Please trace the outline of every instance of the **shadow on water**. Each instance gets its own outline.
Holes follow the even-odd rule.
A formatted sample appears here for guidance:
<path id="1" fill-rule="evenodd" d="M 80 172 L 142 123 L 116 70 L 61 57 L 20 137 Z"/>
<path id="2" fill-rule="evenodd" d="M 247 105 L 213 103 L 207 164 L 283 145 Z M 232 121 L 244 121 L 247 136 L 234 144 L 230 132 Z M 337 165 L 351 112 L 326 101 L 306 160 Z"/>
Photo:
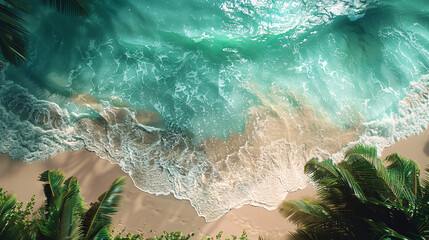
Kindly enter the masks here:
<path id="1" fill-rule="evenodd" d="M 122 36 L 118 35 L 119 25 L 121 32 L 132 32 L 131 27 L 120 14 L 133 7 L 125 1 L 115 1 L 103 2 L 95 1 L 94 9 L 89 17 L 79 17 L 65 16 L 40 6 L 34 7 L 32 14 L 28 16 L 29 27 L 32 34 L 31 36 L 29 50 L 30 54 L 28 63 L 15 68 L 8 68 L 7 73 L 8 77 L 29 88 L 35 94 L 39 95 L 47 91 L 51 94 L 58 94 L 67 97 L 76 92 L 88 91 L 90 87 L 95 86 L 93 81 L 94 75 L 91 71 L 98 71 L 90 65 L 88 71 L 73 79 L 73 72 L 85 67 L 89 56 L 94 53 L 88 48 L 95 43 L 109 40 L 118 42 Z M 135 9 L 133 16 L 139 19 L 141 25 L 149 27 L 154 23 L 146 18 Z M 120 59 L 125 53 L 125 49 L 112 49 L 112 57 Z M 121 44 L 115 44 L 117 47 Z"/>

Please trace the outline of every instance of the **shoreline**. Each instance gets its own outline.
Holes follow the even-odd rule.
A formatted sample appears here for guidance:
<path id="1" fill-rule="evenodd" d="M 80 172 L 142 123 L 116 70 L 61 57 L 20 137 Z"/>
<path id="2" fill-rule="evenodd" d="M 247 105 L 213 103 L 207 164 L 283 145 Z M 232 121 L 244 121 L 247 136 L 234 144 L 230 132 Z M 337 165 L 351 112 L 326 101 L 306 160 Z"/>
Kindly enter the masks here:
<path id="1" fill-rule="evenodd" d="M 17 194 L 18 200 L 25 202 L 29 200 L 33 194 L 36 195 L 36 208 L 44 202 L 44 196 L 41 182 L 37 181 L 39 174 L 48 169 L 60 169 L 64 171 L 67 177 L 76 176 L 81 187 L 81 193 L 87 204 L 94 201 L 111 183 L 117 177 L 126 176 L 125 192 L 118 212 L 113 218 L 114 231 L 119 232 L 123 229 L 127 232 L 134 233 L 143 233 L 147 237 L 162 234 L 164 230 L 169 232 L 174 231 L 180 231 L 184 234 L 195 232 L 195 239 L 209 236 L 213 237 L 223 230 L 223 237 L 234 235 L 240 236 L 244 228 L 250 239 L 256 239 L 260 235 L 265 237 L 285 239 L 289 231 L 294 231 L 295 226 L 282 217 L 276 210 L 270 211 L 263 208 L 246 205 L 240 208 L 231 210 L 217 221 L 206 223 L 203 217 L 199 217 L 188 200 L 178 200 L 171 195 L 162 195 L 156 196 L 142 191 L 136 188 L 129 175 L 122 171 L 119 166 L 102 159 L 85 149 L 76 151 L 70 151 L 61 153 L 52 158 L 42 161 L 27 163 L 17 160 L 13 160 L 6 154 L 0 153 L 0 187 L 9 193 Z M 396 152 L 402 156 L 417 161 L 422 171 L 429 165 L 429 130 L 425 130 L 419 134 L 400 141 L 382 151 L 382 159 L 392 153 Z M 315 190 L 310 186 L 304 189 L 289 193 L 285 200 L 315 197 Z"/>
<path id="2" fill-rule="evenodd" d="M 18 200 L 24 202 L 29 201 L 32 195 L 36 195 L 36 208 L 44 202 L 44 196 L 41 182 L 37 181 L 39 174 L 48 169 L 60 169 L 65 172 L 66 177 L 76 176 L 81 188 L 81 194 L 85 199 L 86 204 L 96 201 L 97 197 L 104 192 L 115 178 L 125 176 L 126 180 L 125 190 L 118 213 L 113 216 L 113 224 L 115 231 L 120 232 L 123 228 L 127 232 L 134 233 L 143 233 L 147 237 L 162 234 L 164 230 L 168 232 L 175 231 L 180 231 L 184 234 L 195 232 L 194 239 L 210 236 L 214 237 L 222 230 L 224 238 L 233 235 L 240 236 L 244 228 L 250 239 L 257 239 L 259 235 L 282 239 L 295 227 L 280 215 L 276 210 L 270 211 L 263 208 L 246 205 L 240 208 L 231 210 L 219 219 L 215 221 L 207 223 L 204 218 L 199 216 L 188 200 L 178 200 L 171 195 L 161 195 L 157 196 L 141 191 L 135 187 L 129 175 L 123 172 L 118 165 L 109 162 L 100 158 L 93 153 L 83 149 L 76 151 L 70 151 L 61 153 L 52 158 L 42 161 L 27 163 L 17 160 L 13 160 L 6 154 L 0 153 L 0 186 L 9 193 L 16 194 Z M 304 189 L 289 193 L 285 199 L 296 199 L 313 197 L 315 192 L 310 186 Z"/>

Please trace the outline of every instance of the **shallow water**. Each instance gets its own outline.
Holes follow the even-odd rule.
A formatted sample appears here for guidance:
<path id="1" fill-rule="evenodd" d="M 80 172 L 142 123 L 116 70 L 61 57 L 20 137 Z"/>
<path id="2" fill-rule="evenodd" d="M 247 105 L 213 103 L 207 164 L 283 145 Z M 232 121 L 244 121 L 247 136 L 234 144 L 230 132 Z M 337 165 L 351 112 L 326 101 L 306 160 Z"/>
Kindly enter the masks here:
<path id="1" fill-rule="evenodd" d="M 5 67 L 0 90 L 0 151 L 27 161 L 41 160 L 62 151 L 86 148 L 104 158 L 120 165 L 133 179 L 138 188 L 154 194 L 174 194 L 177 198 L 189 199 L 199 214 L 209 221 L 217 219 L 230 209 L 246 204 L 275 208 L 287 193 L 306 186 L 307 178 L 302 172 L 304 163 L 311 157 L 339 159 L 346 148 L 360 142 L 376 145 L 380 149 L 390 145 L 397 139 L 418 133 L 428 124 L 429 8 L 424 1 L 338 1 L 330 0 L 308 1 L 214 1 L 210 0 L 146 1 L 121 0 L 99 3 L 89 18 L 73 18 L 36 8 L 34 17 L 27 19 L 32 25 L 31 32 L 30 61 L 21 67 Z"/>

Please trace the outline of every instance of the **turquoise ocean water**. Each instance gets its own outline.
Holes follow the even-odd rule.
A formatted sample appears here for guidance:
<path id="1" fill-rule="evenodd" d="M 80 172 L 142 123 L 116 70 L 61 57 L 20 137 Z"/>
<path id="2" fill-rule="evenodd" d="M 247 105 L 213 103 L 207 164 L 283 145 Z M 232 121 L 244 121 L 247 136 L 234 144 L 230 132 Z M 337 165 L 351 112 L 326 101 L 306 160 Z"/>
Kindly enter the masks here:
<path id="1" fill-rule="evenodd" d="M 0 151 L 26 161 L 42 160 L 66 150 L 88 149 L 105 159 L 118 164 L 132 177 L 137 187 L 153 194 L 174 194 L 177 198 L 190 200 L 197 212 L 209 221 L 215 220 L 231 209 L 248 204 L 274 209 L 288 192 L 306 186 L 307 180 L 302 172 L 303 164 L 311 157 L 340 159 L 345 149 L 359 142 L 376 145 L 380 150 L 397 140 L 420 132 L 429 122 L 428 100 L 429 78 L 429 6 L 425 0 L 408 1 L 402 0 L 357 1 L 335 0 L 291 0 L 287 1 L 251 0 L 222 1 L 206 0 L 106 0 L 98 2 L 89 18 L 75 18 L 36 8 L 32 17 L 26 20 L 31 24 L 30 58 L 24 66 L 4 66 L 0 84 Z"/>

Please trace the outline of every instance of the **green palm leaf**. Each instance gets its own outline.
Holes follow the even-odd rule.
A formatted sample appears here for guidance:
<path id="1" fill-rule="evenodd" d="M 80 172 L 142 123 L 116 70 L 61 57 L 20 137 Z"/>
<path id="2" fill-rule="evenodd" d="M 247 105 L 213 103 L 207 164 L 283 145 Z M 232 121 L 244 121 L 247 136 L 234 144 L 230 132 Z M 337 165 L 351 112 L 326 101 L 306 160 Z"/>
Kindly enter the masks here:
<path id="1" fill-rule="evenodd" d="M 386 168 L 377 156 L 376 148 L 360 145 L 347 151 L 344 161 L 334 164 L 332 160 L 319 161 L 315 159 L 310 160 L 305 167 L 305 171 L 313 181 L 317 188 L 318 201 L 298 200 L 284 202 L 280 207 L 281 214 L 288 218 L 299 226 L 298 230 L 291 234 L 292 239 L 423 239 L 429 239 L 429 181 L 424 178 L 420 184 L 420 172 L 418 164 L 411 160 L 403 158 L 396 154 L 390 155 L 386 160 L 389 164 Z"/>
<path id="2" fill-rule="evenodd" d="M 4 59 L 15 65 L 21 62 L 25 62 L 27 59 L 27 49 L 29 32 L 26 27 L 27 24 L 24 19 L 20 15 L 20 13 L 29 13 L 30 6 L 26 4 L 26 2 L 22 0 L 3 0 L 4 3 L 0 3 L 0 46 Z M 93 0 L 42 0 L 42 2 L 59 12 L 66 15 L 77 16 L 88 16 L 93 4 Z"/>
<path id="3" fill-rule="evenodd" d="M 14 210 L 16 206 L 16 196 L 14 195 L 10 195 L 6 196 L 1 193 L 2 195 L 0 201 L 0 239 L 20 239 L 20 231 L 21 229 L 12 222 L 12 219 L 14 214 Z"/>
<path id="4" fill-rule="evenodd" d="M 27 53 L 26 49 L 27 45 L 27 39 L 29 34 L 24 26 L 26 23 L 23 18 L 21 18 L 16 10 L 9 7 L 3 4 L 0 4 L 0 47 L 2 52 L 5 59 L 13 64 L 16 64 L 20 61 L 25 62 L 27 58 Z"/>
<path id="5" fill-rule="evenodd" d="M 399 233 L 385 224 L 381 222 L 377 222 L 367 221 L 369 223 L 370 227 L 370 228 L 374 234 L 371 236 L 375 239 L 387 240 L 396 239 L 405 240 L 409 239 L 416 240 L 426 240 L 423 237 L 412 233 L 409 233 L 410 236 L 405 236 Z"/>
<path id="6" fill-rule="evenodd" d="M 345 233 L 340 232 L 336 232 L 332 229 L 327 231 L 325 229 L 321 229 L 315 228 L 316 229 L 306 230 L 299 229 L 294 232 L 290 233 L 290 240 L 349 240 L 352 238 L 348 237 Z"/>
<path id="7" fill-rule="evenodd" d="M 76 239 L 81 239 L 80 216 L 82 214 L 83 204 L 82 198 L 79 195 L 80 190 L 79 186 L 75 177 L 70 177 L 65 183 L 67 191 L 62 202 L 58 222 L 58 239 L 64 239 L 71 240 Z"/>
<path id="8" fill-rule="evenodd" d="M 109 227 L 108 229 L 107 225 L 106 227 L 104 227 L 94 236 L 93 240 L 106 240 L 110 239 Z"/>
<path id="9" fill-rule="evenodd" d="M 334 178 L 338 176 L 338 172 L 331 158 L 321 162 L 317 160 L 319 159 L 313 158 L 305 165 L 305 173 L 311 176 L 313 181 L 325 180 L 325 178 L 330 177 Z"/>
<path id="10" fill-rule="evenodd" d="M 325 187 L 333 185 L 336 181 L 338 176 L 338 170 L 331 159 L 330 159 L 320 162 L 315 157 L 308 162 L 305 166 L 304 172 L 315 182 L 318 189 L 323 190 L 325 189 Z"/>
<path id="11" fill-rule="evenodd" d="M 65 177 L 63 172 L 62 171 L 54 170 L 48 170 L 44 172 L 39 176 L 39 181 L 46 182 L 43 186 L 46 199 L 45 209 L 47 213 L 49 212 L 51 208 L 55 208 L 57 211 L 59 208 L 62 200 L 60 196 L 61 188 L 62 184 L 64 183 L 64 179 Z"/>
<path id="12" fill-rule="evenodd" d="M 7 196 L 2 196 L 3 199 L 0 200 L 1 205 L 0 206 L 0 229 L 1 231 L 4 227 L 6 223 L 7 218 L 11 215 L 12 212 L 15 207 L 16 203 L 16 196 L 14 195 L 9 195 Z"/>
<path id="13" fill-rule="evenodd" d="M 379 174 L 380 169 L 385 170 L 384 166 L 378 167 L 378 169 L 369 161 L 359 154 L 348 154 L 346 157 L 347 164 L 344 166 L 351 172 L 367 198 L 377 199 L 381 201 L 385 201 L 386 199 L 390 199 L 394 200 L 396 197 L 390 188 L 389 184 L 384 179 L 380 173 Z"/>
<path id="14" fill-rule="evenodd" d="M 418 198 L 417 205 L 417 210 L 418 208 L 417 214 L 413 218 L 413 220 L 418 227 L 419 230 L 426 239 L 429 239 L 429 179 L 427 175 L 426 176 L 422 181 L 421 184 L 422 185 L 420 189 L 421 191 L 421 196 L 422 197 Z M 426 172 L 429 172 L 429 169 L 426 169 Z"/>
<path id="15" fill-rule="evenodd" d="M 343 162 L 338 165 L 337 170 L 338 168 L 338 176 L 348 187 L 353 193 L 353 195 L 362 201 L 366 201 L 367 200 L 360 186 L 356 180 L 351 173 L 351 172 L 353 172 L 348 170 L 348 164 L 345 162 Z"/>
<path id="16" fill-rule="evenodd" d="M 311 232 L 299 229 L 295 231 L 290 233 L 290 239 L 293 240 L 310 240 L 319 238 L 318 236 Z"/>
<path id="17" fill-rule="evenodd" d="M 417 163 L 411 160 L 402 157 L 397 154 L 390 154 L 385 160 L 391 164 L 387 168 L 389 174 L 394 175 L 401 176 L 397 178 L 398 184 L 400 184 L 404 187 L 404 191 L 401 197 L 403 198 L 402 201 L 406 200 L 412 207 L 416 205 L 416 197 L 421 194 L 419 177 L 420 179 L 420 169 Z"/>
<path id="18" fill-rule="evenodd" d="M 306 200 L 292 200 L 288 201 L 284 201 L 279 207 L 280 214 L 287 218 L 296 224 L 300 224 L 304 225 L 304 226 L 314 222 L 314 221 L 327 220 L 330 218 L 327 208 L 322 204 L 316 201 Z"/>
<path id="19" fill-rule="evenodd" d="M 66 15 L 77 16 L 86 16 L 90 14 L 90 11 L 92 4 L 93 1 L 89 0 L 43 0 L 43 3 L 50 6 L 53 10 L 54 9 L 59 12 Z"/>
<path id="20" fill-rule="evenodd" d="M 24 1 L 20 0 L 2 0 L 14 8 L 19 10 L 23 12 L 28 12 L 28 9 L 29 7 Z"/>
<path id="21" fill-rule="evenodd" d="M 296 232 L 290 233 L 291 239 L 295 240 L 304 239 L 308 240 L 313 239 L 333 239 L 337 240 L 342 239 L 347 235 L 348 229 L 347 225 L 336 218 L 334 213 L 325 205 L 319 201 L 301 200 L 291 200 L 282 203 L 279 208 L 280 212 L 284 217 L 289 218 L 289 220 L 298 225 L 298 229 Z"/>
<path id="22" fill-rule="evenodd" d="M 123 177 L 115 180 L 112 184 L 107 191 L 100 195 L 97 202 L 91 204 L 90 208 L 85 214 L 83 218 L 83 230 L 85 237 L 84 239 L 93 239 L 98 234 L 107 226 L 111 224 L 111 215 L 117 212 L 117 208 L 119 204 L 123 190 L 123 186 L 125 183 L 125 178 Z"/>
<path id="23" fill-rule="evenodd" d="M 318 194 L 330 208 L 334 208 L 338 209 L 343 206 L 344 198 L 344 191 L 347 191 L 345 184 L 340 180 L 339 175 L 341 174 L 339 169 L 337 167 L 333 162 L 331 158 L 320 162 L 316 159 L 311 159 L 305 166 L 305 172 L 311 179 L 315 183 L 315 187 Z"/>
<path id="24" fill-rule="evenodd" d="M 351 155 L 355 155 L 356 154 L 361 156 L 374 165 L 375 168 L 378 169 L 382 167 L 384 167 L 381 162 L 381 161 L 377 156 L 377 150 L 375 147 L 366 145 L 359 144 L 354 147 L 349 149 L 346 153 L 345 156 L 345 160 L 347 160 Z"/>
<path id="25" fill-rule="evenodd" d="M 413 161 L 409 162 L 403 158 L 399 158 L 397 154 L 393 154 L 385 159 L 392 164 L 386 168 L 377 157 L 376 149 L 373 147 L 359 145 L 346 152 L 345 161 L 355 161 L 359 158 L 363 158 L 372 164 L 377 171 L 379 176 L 383 179 L 385 183 L 384 186 L 387 186 L 391 193 L 384 192 L 388 198 L 387 200 L 395 202 L 401 205 L 411 203 L 409 204 L 415 205 L 415 196 L 414 192 L 416 189 L 418 183 L 418 179 L 414 179 L 419 175 L 418 165 Z M 405 174 L 410 176 L 404 178 Z M 411 172 L 406 173 L 407 169 Z M 406 180 L 411 178 L 415 180 Z M 381 187 L 381 184 L 376 186 Z"/>
<path id="26" fill-rule="evenodd" d="M 75 240 L 81 239 L 80 218 L 82 213 L 83 203 L 82 199 L 79 195 L 80 189 L 75 177 L 71 177 L 65 181 L 59 192 L 57 194 L 56 198 L 61 200 L 58 208 L 51 207 L 46 218 L 39 225 L 42 239 Z"/>

